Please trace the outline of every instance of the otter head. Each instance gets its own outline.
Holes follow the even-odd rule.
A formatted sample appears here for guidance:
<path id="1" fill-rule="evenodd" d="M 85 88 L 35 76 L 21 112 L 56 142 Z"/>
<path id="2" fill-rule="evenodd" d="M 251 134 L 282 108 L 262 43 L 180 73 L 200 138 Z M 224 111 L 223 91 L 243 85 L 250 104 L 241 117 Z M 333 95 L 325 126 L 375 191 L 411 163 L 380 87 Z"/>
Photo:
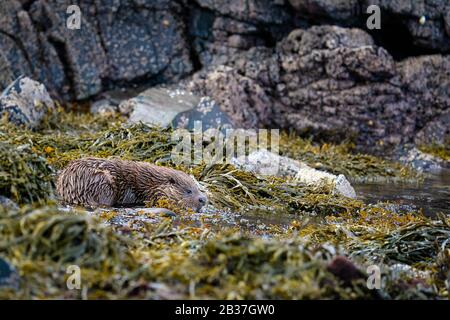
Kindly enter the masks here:
<path id="1" fill-rule="evenodd" d="M 183 207 L 192 209 L 198 212 L 207 202 L 207 198 L 205 194 L 201 192 L 195 180 L 184 172 L 167 168 L 165 168 L 164 181 L 159 188 L 164 197 Z"/>

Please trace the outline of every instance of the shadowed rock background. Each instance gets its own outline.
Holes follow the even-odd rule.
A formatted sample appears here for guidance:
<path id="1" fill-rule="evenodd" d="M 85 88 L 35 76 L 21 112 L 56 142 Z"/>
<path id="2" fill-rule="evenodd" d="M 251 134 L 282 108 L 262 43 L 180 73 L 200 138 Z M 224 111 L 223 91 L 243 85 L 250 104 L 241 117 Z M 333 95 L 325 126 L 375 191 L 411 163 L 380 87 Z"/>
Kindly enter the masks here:
<path id="1" fill-rule="evenodd" d="M 97 101 L 106 91 L 164 84 L 185 88 L 200 96 L 208 96 L 218 103 L 221 110 L 239 127 L 271 127 L 293 129 L 302 134 L 329 141 L 340 141 L 345 138 L 354 139 L 358 148 L 372 153 L 385 152 L 405 143 L 445 143 L 449 137 L 448 122 L 450 103 L 450 3 L 446 0 L 388 1 L 334 0 L 178 0 L 100 0 L 86 1 L 64 0 L 2 0 L 0 4 L 0 89 L 4 89 L 19 76 L 26 75 L 44 84 L 55 99 L 68 102 Z M 381 7 L 381 30 L 366 30 L 366 9 L 371 3 Z M 82 12 L 81 30 L 66 29 L 67 6 L 78 3 Z"/>

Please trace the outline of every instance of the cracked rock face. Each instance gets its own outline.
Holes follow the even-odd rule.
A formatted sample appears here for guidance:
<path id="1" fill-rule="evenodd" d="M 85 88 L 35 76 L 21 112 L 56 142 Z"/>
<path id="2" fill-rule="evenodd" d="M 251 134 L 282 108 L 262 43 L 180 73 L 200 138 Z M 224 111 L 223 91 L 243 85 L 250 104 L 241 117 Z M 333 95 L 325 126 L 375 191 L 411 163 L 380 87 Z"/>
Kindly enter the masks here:
<path id="1" fill-rule="evenodd" d="M 381 28 L 394 25 L 398 27 L 404 27 L 411 38 L 414 45 L 443 52 L 450 50 L 450 21 L 449 17 L 450 5 L 449 1 L 438 1 L 416 0 L 412 1 L 396 0 L 365 0 L 361 1 L 355 0 L 342 1 L 330 0 L 287 0 L 301 16 L 327 23 L 340 23 L 346 26 L 352 26 L 363 27 L 367 17 L 364 15 L 369 5 L 377 5 L 381 10 Z"/>
<path id="2" fill-rule="evenodd" d="M 5 88 L 22 74 L 45 84 L 51 95 L 64 101 L 89 99 L 102 92 L 124 87 L 147 86 L 176 82 L 195 73 L 190 89 L 203 96 L 210 96 L 236 125 L 244 128 L 257 127 L 293 128 L 298 132 L 335 142 L 347 138 L 355 138 L 357 146 L 364 151 L 383 153 L 399 144 L 413 142 L 417 133 L 429 126 L 422 134 L 440 138 L 442 132 L 430 133 L 432 129 L 442 127 L 429 125 L 447 111 L 450 105 L 448 93 L 450 74 L 450 3 L 444 0 L 391 1 L 277 0 L 205 0 L 185 1 L 151 0 L 104 0 L 82 1 L 9 0 L 0 2 L 0 88 Z M 381 33 L 366 30 L 366 10 L 369 3 L 381 7 Z M 67 6 L 78 3 L 82 13 L 81 30 L 66 29 Z"/>
<path id="3" fill-rule="evenodd" d="M 34 0 L 23 6 L 18 0 L 7 0 L 0 3 L 0 68 L 4 72 L 0 78 L 0 87 L 6 87 L 12 79 L 24 74 L 33 77 L 47 85 L 53 95 L 64 100 L 82 100 L 97 94 L 109 86 L 126 82 L 150 80 L 157 82 L 174 81 L 193 71 L 189 55 L 189 45 L 186 43 L 179 6 L 167 1 L 97 0 L 89 2 L 64 0 L 54 1 Z M 77 30 L 71 30 L 66 27 L 67 11 L 68 5 L 79 4 L 82 13 L 81 28 Z"/>
<path id="4" fill-rule="evenodd" d="M 413 141 L 415 134 L 429 122 L 450 108 L 450 103 L 447 92 L 450 85 L 450 70 L 449 57 L 438 55 L 413 58 L 397 63 L 388 52 L 375 44 L 371 36 L 360 29 L 350 29 L 333 26 L 317 26 L 306 30 L 294 30 L 273 49 L 255 48 L 230 58 L 225 67 L 220 66 L 194 76 L 190 86 L 201 94 L 210 96 L 220 104 L 221 108 L 243 127 L 260 126 L 272 126 L 280 128 L 294 128 L 299 132 L 337 142 L 347 138 L 354 138 L 359 149 L 382 152 L 392 149 L 399 144 Z M 255 124 L 249 119 L 257 119 Z"/>
<path id="5" fill-rule="evenodd" d="M 0 3 L 0 88 L 4 88 L 19 75 L 30 76 L 45 84 L 53 95 L 64 100 L 83 100 L 113 87 L 145 82 L 157 84 L 177 81 L 202 67 L 226 62 L 230 56 L 260 46 L 272 47 L 296 28 L 307 28 L 315 24 L 335 24 L 343 26 L 365 28 L 365 9 L 370 4 L 378 4 L 382 10 L 382 24 L 397 36 L 401 35 L 392 23 L 397 23 L 409 38 L 410 45 L 417 46 L 436 53 L 450 51 L 450 4 L 446 1 L 380 1 L 284 0 L 254 0 L 243 2 L 239 0 L 227 1 L 217 0 L 175 1 L 159 0 L 112 0 L 76 1 L 66 0 L 56 1 L 34 0 L 27 1 L 9 0 Z M 79 5 L 82 13 L 81 30 L 66 29 L 67 7 L 74 4 Z"/>

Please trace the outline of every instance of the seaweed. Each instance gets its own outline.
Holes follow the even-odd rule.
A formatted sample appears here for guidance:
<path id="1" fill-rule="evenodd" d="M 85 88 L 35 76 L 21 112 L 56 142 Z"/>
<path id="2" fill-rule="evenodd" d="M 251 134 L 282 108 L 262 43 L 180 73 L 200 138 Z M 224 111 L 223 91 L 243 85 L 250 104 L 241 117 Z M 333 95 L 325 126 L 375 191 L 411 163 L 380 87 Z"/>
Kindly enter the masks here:
<path id="1" fill-rule="evenodd" d="M 353 299 L 357 298 L 436 299 L 449 297 L 450 231 L 448 214 L 433 220 L 416 211 L 399 213 L 382 204 L 371 205 L 334 194 L 331 185 L 323 184 L 312 187 L 286 177 L 259 176 L 239 169 L 229 164 L 177 166 L 171 159 L 171 152 L 175 142 L 171 140 L 172 129 L 125 123 L 125 119 L 114 115 L 100 116 L 60 111 L 50 115 L 35 132 L 3 121 L 0 130 L 1 192 L 19 203 L 21 207 L 0 208 L 0 254 L 18 270 L 21 280 L 17 289 L 0 288 L 0 297 L 38 299 L 97 299 L 140 298 L 163 299 L 179 298 L 230 299 Z M 224 223 L 215 217 L 210 221 L 192 212 L 186 212 L 164 199 L 148 205 L 168 208 L 178 214 L 176 218 L 143 219 L 138 210 L 121 224 L 115 223 L 121 217 L 117 209 L 96 212 L 60 207 L 52 202 L 53 192 L 52 182 L 56 172 L 70 161 L 86 156 L 118 157 L 155 163 L 176 168 L 196 177 L 209 196 L 211 207 L 220 212 L 245 216 L 249 214 L 291 216 L 288 226 L 268 226 L 264 238 L 260 233 Z M 413 169 L 372 156 L 354 153 L 351 145 L 317 145 L 295 136 L 283 134 L 279 147 L 283 154 L 305 162 L 314 167 L 337 174 L 344 174 L 353 179 L 421 179 Z M 383 268 L 383 287 L 376 293 L 368 289 L 365 280 L 365 266 L 375 264 Z M 349 281 L 330 268 L 336 257 L 349 257 L 348 266 L 359 271 L 360 277 Z M 82 289 L 68 290 L 66 283 L 70 264 L 82 269 Z M 406 271 L 394 271 L 397 264 L 404 266 Z"/>
<path id="2" fill-rule="evenodd" d="M 384 272 L 386 285 L 378 292 L 369 291 L 365 283 L 364 260 L 354 258 L 355 268 L 360 268 L 361 277 L 348 282 L 338 273 L 331 271 L 329 266 L 336 255 L 350 255 L 346 249 L 328 242 L 318 243 L 308 237 L 292 234 L 288 237 L 265 239 L 247 235 L 226 228 L 217 233 L 207 229 L 175 224 L 172 219 L 164 219 L 157 223 L 136 225 L 132 228 L 104 224 L 92 215 L 74 210 L 62 211 L 53 206 L 36 208 L 24 207 L 17 211 L 0 211 L 0 254 L 14 264 L 21 276 L 20 287 L 16 290 L 0 289 L 0 297 L 11 298 L 82 298 L 86 299 L 109 298 L 205 298 L 228 299 L 343 299 L 388 297 L 431 298 L 444 297 L 447 293 L 443 279 L 447 275 L 442 266 L 422 283 L 417 283 L 405 276 L 396 279 L 393 272 L 388 270 Z M 82 271 L 82 289 L 72 291 L 66 287 L 68 265 L 78 265 Z M 436 288 L 425 283 L 436 278 L 441 279 L 433 282 Z M 440 230 L 443 226 L 434 226 Z"/>
<path id="3" fill-rule="evenodd" d="M 0 194 L 19 202 L 30 203 L 39 201 L 44 202 L 51 197 L 53 189 L 53 170 L 49 165 L 45 158 L 35 153 L 29 144 L 16 145 L 6 142 L 0 141 Z"/>
<path id="4" fill-rule="evenodd" d="M 450 161 L 450 139 L 446 139 L 444 143 L 444 144 L 433 143 L 425 145 L 426 144 L 419 145 L 418 148 L 421 151 L 425 153 L 430 154 L 436 157 L 445 161 Z"/>
<path id="5" fill-rule="evenodd" d="M 311 140 L 301 138 L 291 133 L 282 133 L 280 137 L 280 152 L 284 155 L 304 162 L 315 169 L 328 171 L 334 174 L 343 174 L 354 181 L 365 181 L 382 180 L 394 182 L 399 181 L 417 181 L 423 179 L 422 175 L 411 167 L 394 162 L 381 159 L 372 155 L 357 153 L 353 153 L 354 145 L 346 142 L 338 145 L 328 144 L 317 145 L 313 144 Z"/>

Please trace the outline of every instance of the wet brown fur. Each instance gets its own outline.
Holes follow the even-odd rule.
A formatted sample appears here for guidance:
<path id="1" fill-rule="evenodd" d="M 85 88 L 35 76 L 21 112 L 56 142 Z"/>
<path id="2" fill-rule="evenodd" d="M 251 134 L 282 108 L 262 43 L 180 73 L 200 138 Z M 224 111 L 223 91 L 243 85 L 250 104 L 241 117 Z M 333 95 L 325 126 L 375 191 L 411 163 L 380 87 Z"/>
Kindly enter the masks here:
<path id="1" fill-rule="evenodd" d="M 183 207 L 198 210 L 206 203 L 206 197 L 199 189 L 195 181 L 188 175 L 180 171 L 169 168 L 153 165 L 145 162 L 127 161 L 119 159 L 86 158 L 73 161 L 58 175 L 56 185 L 58 194 L 65 203 L 89 207 L 106 206 L 110 207 L 117 206 L 131 206 L 142 205 L 146 202 L 153 202 L 159 199 L 166 198 Z"/>

